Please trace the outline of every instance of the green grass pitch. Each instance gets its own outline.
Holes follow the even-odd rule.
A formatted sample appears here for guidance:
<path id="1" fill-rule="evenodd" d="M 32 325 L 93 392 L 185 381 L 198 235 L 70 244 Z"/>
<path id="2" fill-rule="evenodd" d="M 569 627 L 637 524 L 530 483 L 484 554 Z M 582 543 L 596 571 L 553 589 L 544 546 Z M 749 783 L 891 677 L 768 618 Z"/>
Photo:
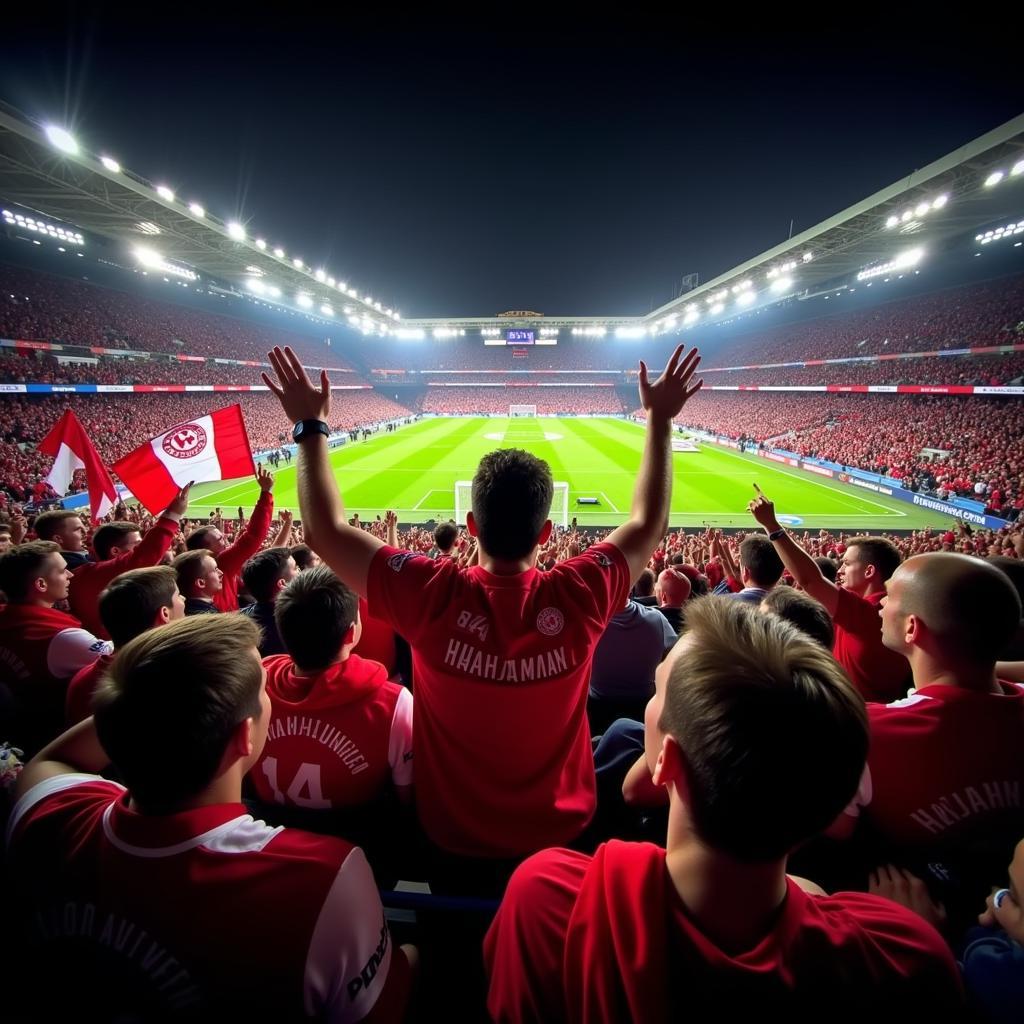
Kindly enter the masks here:
<path id="1" fill-rule="evenodd" d="M 348 514 L 358 513 L 365 521 L 394 508 L 403 524 L 445 519 L 455 516 L 454 482 L 471 478 L 482 454 L 499 447 L 523 447 L 549 463 L 555 480 L 568 483 L 570 517 L 576 515 L 581 526 L 611 526 L 627 518 L 645 430 L 637 423 L 609 418 L 582 419 L 461 417 L 424 419 L 390 434 L 380 432 L 367 441 L 347 445 L 333 451 L 330 457 Z M 951 518 L 861 489 L 709 444 L 699 444 L 700 452 L 678 452 L 673 455 L 675 470 L 671 510 L 671 526 L 693 528 L 707 523 L 723 527 L 746 527 L 753 523 L 746 511 L 755 480 L 793 526 L 879 532 L 949 524 Z M 255 480 L 209 483 L 195 487 L 190 512 L 205 516 L 217 505 L 229 516 L 242 504 L 247 514 L 259 494 Z M 294 462 L 276 473 L 275 506 L 298 511 Z M 598 506 L 576 506 L 577 497 L 597 498 Z"/>

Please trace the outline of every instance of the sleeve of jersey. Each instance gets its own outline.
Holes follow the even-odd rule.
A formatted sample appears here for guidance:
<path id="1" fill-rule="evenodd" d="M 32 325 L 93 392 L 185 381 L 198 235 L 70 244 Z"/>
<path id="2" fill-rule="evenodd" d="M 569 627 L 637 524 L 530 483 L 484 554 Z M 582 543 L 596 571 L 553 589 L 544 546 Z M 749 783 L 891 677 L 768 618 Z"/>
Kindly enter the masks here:
<path id="1" fill-rule="evenodd" d="M 414 703 L 412 694 L 405 687 L 401 687 L 391 723 L 388 758 L 394 786 L 408 786 L 413 784 L 413 713 Z"/>
<path id="2" fill-rule="evenodd" d="M 174 519 L 162 516 L 151 529 L 147 531 L 140 542 L 130 553 L 113 560 L 118 570 L 111 579 L 130 569 L 150 567 L 157 565 L 171 546 L 179 526 L 178 522 Z"/>
<path id="3" fill-rule="evenodd" d="M 416 643 L 420 635 L 436 616 L 436 609 L 448 607 L 447 588 L 443 581 L 457 574 L 458 570 L 450 560 L 432 560 L 424 555 L 384 545 L 374 555 L 368 575 L 368 605 L 373 616 L 382 619 L 412 644 Z"/>
<path id="4" fill-rule="evenodd" d="M 958 967 L 946 942 L 934 928 L 915 913 L 889 900 L 862 893 L 844 892 L 831 897 L 814 898 L 820 908 L 841 907 L 843 912 L 838 926 L 841 931 L 848 929 L 853 918 L 859 931 L 858 956 L 869 958 L 880 985 L 908 1014 L 897 1014 L 899 1018 L 910 1016 L 923 1020 L 932 1019 L 960 1020 L 957 1010 L 964 1003 L 963 990 Z M 886 1004 L 890 1010 L 897 1009 L 890 1002 Z"/>
<path id="5" fill-rule="evenodd" d="M 13 808 L 7 827 L 7 840 L 8 846 L 27 831 L 35 820 L 50 812 L 59 802 L 59 795 L 74 789 L 76 798 L 87 792 L 106 802 L 123 792 L 123 787 L 99 776 L 81 773 L 69 773 L 49 777 L 38 783 L 22 795 Z M 89 790 L 82 790 L 87 785 Z"/>
<path id="6" fill-rule="evenodd" d="M 631 585 L 629 568 L 623 555 L 613 543 L 598 543 L 581 554 L 555 566 L 551 573 L 560 575 L 565 582 L 572 581 L 578 585 L 573 588 L 576 607 L 583 611 L 588 611 L 602 631 L 614 614 L 625 606 Z"/>
<path id="7" fill-rule="evenodd" d="M 235 542 L 217 558 L 218 565 L 226 575 L 238 575 L 246 561 L 258 552 L 267 536 L 273 515 L 274 505 L 273 495 L 270 491 L 261 493 L 248 523 Z"/>
<path id="8" fill-rule="evenodd" d="M 113 647 L 111 642 L 99 639 L 85 629 L 79 628 L 70 628 L 62 631 L 54 636 L 47 650 L 47 666 L 50 673 L 57 679 L 70 678 L 81 669 L 93 663 L 102 655 L 112 653 Z"/>
<path id="9" fill-rule="evenodd" d="M 361 849 L 353 848 L 344 861 L 326 897 L 312 937 L 306 963 L 304 997 L 307 1015 L 338 1024 L 360 1021 L 371 1011 L 384 988 L 392 960 L 392 941 L 372 872 Z"/>

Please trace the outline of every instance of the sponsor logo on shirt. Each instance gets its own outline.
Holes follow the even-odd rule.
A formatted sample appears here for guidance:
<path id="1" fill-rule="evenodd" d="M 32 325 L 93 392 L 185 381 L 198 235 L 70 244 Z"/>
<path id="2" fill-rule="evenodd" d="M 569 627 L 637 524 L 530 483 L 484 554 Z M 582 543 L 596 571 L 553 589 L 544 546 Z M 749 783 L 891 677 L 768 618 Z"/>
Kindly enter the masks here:
<path id="1" fill-rule="evenodd" d="M 611 567 L 612 563 L 608 557 L 602 553 L 598 552 L 593 552 L 595 559 L 601 567 L 606 569 Z"/>
<path id="2" fill-rule="evenodd" d="M 388 949 L 389 937 L 389 930 L 386 920 L 382 925 L 378 945 L 360 974 L 350 980 L 346 986 L 350 1001 L 355 999 L 358 994 L 369 987 L 375 977 Z"/>
<path id="3" fill-rule="evenodd" d="M 169 455 L 178 459 L 189 459 L 198 456 L 207 446 L 207 433 L 200 425 L 193 423 L 187 423 L 175 428 L 165 436 L 162 445 L 163 450 Z"/>
<path id="4" fill-rule="evenodd" d="M 390 556 L 387 560 L 387 565 L 394 573 L 399 573 L 408 559 L 412 557 L 414 553 L 409 551 L 403 551 Z"/>
<path id="5" fill-rule="evenodd" d="M 559 634 L 564 627 L 564 615 L 559 609 L 552 607 L 548 607 L 541 610 L 538 614 L 536 621 L 536 626 L 539 632 L 547 636 L 555 636 Z"/>
<path id="6" fill-rule="evenodd" d="M 107 642 L 102 640 L 98 640 L 89 647 L 90 652 L 94 652 L 102 654 L 106 651 Z"/>

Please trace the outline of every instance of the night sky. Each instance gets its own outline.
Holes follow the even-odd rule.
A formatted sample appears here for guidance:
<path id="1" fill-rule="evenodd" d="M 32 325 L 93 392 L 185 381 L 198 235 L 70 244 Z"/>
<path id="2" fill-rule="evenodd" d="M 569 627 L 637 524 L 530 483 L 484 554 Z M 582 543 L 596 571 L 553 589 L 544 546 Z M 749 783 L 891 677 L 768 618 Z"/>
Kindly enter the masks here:
<path id="1" fill-rule="evenodd" d="M 869 29 L 840 25 L 842 35 L 782 32 L 783 14 L 763 33 L 737 13 L 704 24 L 651 13 L 627 23 L 589 18 L 563 24 L 510 9 L 492 31 L 481 20 L 409 17 L 381 5 L 376 14 L 331 19 L 296 5 L 227 7 L 221 25 L 205 14 L 221 5 L 162 7 L 159 20 L 140 23 L 130 5 L 110 4 L 101 16 L 88 7 L 37 4 L 40 13 L 6 12 L 0 51 L 0 97 L 30 115 L 66 121 L 83 144 L 227 218 L 239 217 L 256 234 L 402 311 L 403 315 L 490 315 L 508 309 L 532 309 L 551 314 L 642 314 L 676 296 L 682 275 L 695 270 L 703 281 L 752 256 L 802 230 L 1024 111 L 1024 86 L 1005 25 L 965 28 L 962 16 L 927 15 Z M 944 38 L 931 38 L 928 23 L 953 18 Z"/>

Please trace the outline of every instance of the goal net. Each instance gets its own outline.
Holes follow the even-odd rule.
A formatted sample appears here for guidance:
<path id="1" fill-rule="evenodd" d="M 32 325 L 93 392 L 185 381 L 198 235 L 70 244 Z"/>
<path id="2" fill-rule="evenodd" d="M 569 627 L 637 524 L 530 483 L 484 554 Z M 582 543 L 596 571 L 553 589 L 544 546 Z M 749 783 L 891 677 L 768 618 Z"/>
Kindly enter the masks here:
<path id="1" fill-rule="evenodd" d="M 569 522 L 569 496 L 568 483 L 555 481 L 554 486 L 551 509 L 548 517 L 557 525 L 568 528 Z M 456 481 L 455 486 L 455 522 L 462 527 L 466 522 L 466 512 L 471 509 L 471 481 Z"/>
<path id="2" fill-rule="evenodd" d="M 537 413 L 537 406 L 534 404 L 510 404 L 509 409 L 509 417 L 536 417 Z"/>

